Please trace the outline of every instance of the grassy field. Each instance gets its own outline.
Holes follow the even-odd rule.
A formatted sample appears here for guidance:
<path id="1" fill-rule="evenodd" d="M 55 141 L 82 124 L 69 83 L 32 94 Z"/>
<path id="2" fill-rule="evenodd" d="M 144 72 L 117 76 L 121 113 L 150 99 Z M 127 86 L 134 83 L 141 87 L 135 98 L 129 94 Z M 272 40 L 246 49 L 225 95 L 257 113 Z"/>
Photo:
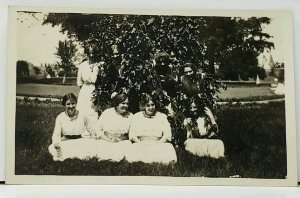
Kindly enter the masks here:
<path id="1" fill-rule="evenodd" d="M 229 177 L 235 175 L 245 178 L 285 178 L 287 171 L 285 129 L 285 106 L 284 102 L 273 102 L 268 104 L 230 105 L 223 105 L 217 110 L 216 114 L 221 133 L 221 137 L 225 146 L 226 158 L 217 160 L 205 157 L 200 157 L 192 156 L 180 147 L 176 148 L 178 159 L 178 163 L 171 165 L 151 164 L 135 163 L 131 164 L 125 161 L 116 163 L 110 162 L 99 162 L 95 159 L 84 161 L 74 159 L 61 162 L 54 162 L 48 152 L 47 148 L 51 142 L 51 138 L 53 130 L 55 119 L 59 112 L 64 111 L 62 106 L 55 104 L 39 104 L 31 103 L 17 102 L 16 117 L 16 132 L 15 173 L 20 175 L 122 175 L 139 176 L 137 175 L 166 176 L 182 176 L 191 177 L 195 176 L 214 177 Z"/>
<path id="2" fill-rule="evenodd" d="M 41 84 L 27 83 L 25 84 L 17 84 L 16 90 L 16 94 L 18 95 L 25 96 L 48 97 L 53 97 L 57 98 L 61 97 L 67 93 L 73 92 L 77 97 L 79 92 L 80 88 L 76 86 L 66 85 L 57 85 Z M 227 90 L 220 90 L 219 96 L 221 100 L 236 99 L 244 99 L 253 97 L 256 98 L 262 97 L 263 98 L 273 98 L 274 96 L 275 95 L 270 92 L 270 87 L 264 86 L 236 86 L 232 87 L 228 87 Z M 276 99 L 279 96 L 275 96 Z"/>

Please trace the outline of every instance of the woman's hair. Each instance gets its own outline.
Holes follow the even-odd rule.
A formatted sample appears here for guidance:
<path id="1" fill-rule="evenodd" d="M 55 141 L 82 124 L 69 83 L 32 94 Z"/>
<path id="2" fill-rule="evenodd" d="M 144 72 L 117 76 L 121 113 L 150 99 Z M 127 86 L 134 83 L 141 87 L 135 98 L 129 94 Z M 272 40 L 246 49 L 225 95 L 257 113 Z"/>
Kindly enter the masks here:
<path id="1" fill-rule="evenodd" d="M 150 102 L 148 101 L 153 101 L 153 102 L 156 106 L 156 101 L 155 97 L 152 96 L 148 94 L 144 93 L 142 93 L 139 104 L 139 107 L 141 111 L 145 109 L 145 106 Z"/>
<path id="2" fill-rule="evenodd" d="M 67 101 L 69 100 L 73 101 L 77 103 L 77 99 L 75 95 L 73 93 L 70 93 L 66 94 L 64 97 L 63 95 L 62 101 L 62 105 L 65 106 Z"/>
<path id="3" fill-rule="evenodd" d="M 157 74 L 161 75 L 165 75 L 170 71 L 170 67 L 169 66 L 171 62 L 171 59 L 169 54 L 165 52 L 161 52 L 157 53 L 154 57 L 155 63 L 156 63 L 154 68 L 157 73 Z M 165 64 L 162 64 L 163 63 Z"/>
<path id="4" fill-rule="evenodd" d="M 128 97 L 126 94 L 116 94 L 112 96 L 112 103 L 113 107 L 117 107 L 120 103 L 124 102 Z"/>

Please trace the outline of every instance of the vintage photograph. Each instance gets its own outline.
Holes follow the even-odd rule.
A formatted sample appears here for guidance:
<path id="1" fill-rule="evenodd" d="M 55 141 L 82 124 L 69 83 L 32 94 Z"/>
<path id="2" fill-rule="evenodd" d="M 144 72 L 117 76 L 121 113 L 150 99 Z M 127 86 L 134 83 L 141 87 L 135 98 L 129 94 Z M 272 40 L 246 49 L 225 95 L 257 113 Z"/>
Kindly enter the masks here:
<path id="1" fill-rule="evenodd" d="M 10 7 L 9 24 L 9 81 L 8 106 L 12 108 L 8 114 L 8 142 L 7 173 L 8 183 L 71 183 L 201 185 L 297 185 L 295 122 L 292 23 L 291 13 L 287 11 L 258 12 L 210 11 L 155 11 L 43 8 Z"/>

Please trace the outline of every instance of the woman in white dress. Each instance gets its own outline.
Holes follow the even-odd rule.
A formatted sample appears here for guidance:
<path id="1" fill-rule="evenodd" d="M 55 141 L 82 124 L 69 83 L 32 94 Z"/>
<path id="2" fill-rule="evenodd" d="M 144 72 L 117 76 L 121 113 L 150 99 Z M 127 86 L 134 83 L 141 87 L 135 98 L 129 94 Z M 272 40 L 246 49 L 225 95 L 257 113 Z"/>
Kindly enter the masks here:
<path id="1" fill-rule="evenodd" d="M 62 161 L 69 158 L 87 159 L 95 156 L 94 149 L 90 146 L 95 140 L 87 138 L 86 134 L 88 134 L 85 123 L 85 118 L 81 114 L 76 108 L 77 99 L 75 95 L 71 93 L 64 95 L 62 103 L 65 107 L 65 111 L 60 113 L 56 118 L 54 131 L 52 137 L 52 144 L 48 148 L 50 153 L 53 157 L 53 160 L 58 161 Z"/>
<path id="2" fill-rule="evenodd" d="M 132 115 L 128 110 L 128 99 L 127 95 L 123 94 L 118 94 L 114 93 L 112 96 L 113 100 L 113 107 L 106 110 L 102 113 L 98 121 L 97 139 L 97 157 L 99 161 L 104 160 L 115 161 L 117 162 L 123 160 L 127 151 L 128 147 L 131 145 L 131 141 L 129 141 L 128 136 Z"/>
<path id="3" fill-rule="evenodd" d="M 171 128 L 166 115 L 160 112 L 156 111 L 154 99 L 150 95 L 144 94 L 141 100 L 140 105 L 142 111 L 138 112 L 133 116 L 130 128 L 129 135 L 129 139 L 134 142 L 126 156 L 127 161 L 132 162 L 156 163 L 161 163 L 166 164 L 173 163 L 177 161 L 177 156 L 174 147 L 169 143 L 171 140 Z"/>
<path id="4" fill-rule="evenodd" d="M 195 103 L 191 103 L 190 116 L 184 120 L 184 125 L 186 129 L 187 133 L 187 140 L 184 142 L 185 148 L 191 154 L 203 157 L 204 156 L 216 158 L 224 157 L 224 145 L 221 139 L 217 139 L 219 131 L 214 115 L 208 107 L 204 107 L 203 111 L 200 115 L 197 109 Z"/>
<path id="5" fill-rule="evenodd" d="M 92 99 L 92 94 L 95 89 L 95 82 L 96 82 L 99 69 L 97 64 L 90 64 L 88 58 L 85 58 L 83 62 L 79 65 L 78 69 L 77 80 L 77 84 L 80 88 L 80 91 L 78 97 L 77 109 L 84 115 L 93 115 L 97 114 Z"/>

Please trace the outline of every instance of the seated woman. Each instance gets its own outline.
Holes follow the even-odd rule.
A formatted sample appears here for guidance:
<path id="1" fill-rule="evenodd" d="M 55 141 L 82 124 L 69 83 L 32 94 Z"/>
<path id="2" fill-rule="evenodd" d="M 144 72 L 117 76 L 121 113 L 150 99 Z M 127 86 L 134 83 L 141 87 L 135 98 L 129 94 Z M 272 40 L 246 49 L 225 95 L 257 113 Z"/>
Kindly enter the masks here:
<path id="1" fill-rule="evenodd" d="M 128 97 L 124 94 L 119 94 L 113 93 L 112 97 L 113 101 L 113 107 L 106 110 L 102 113 L 98 121 L 97 141 L 96 154 L 99 161 L 104 160 L 115 161 L 117 162 L 123 159 L 128 148 L 131 144 L 131 141 L 128 140 L 128 134 L 130 126 L 132 115 L 128 110 Z"/>
<path id="2" fill-rule="evenodd" d="M 77 109 L 76 111 L 77 98 L 73 93 L 69 93 L 64 96 L 62 100 L 62 105 L 65 106 L 65 111 L 58 115 L 55 122 L 55 126 L 52 138 L 52 144 L 48 148 L 50 153 L 53 157 L 53 160 L 58 161 L 62 161 L 68 158 L 75 158 L 84 159 L 89 158 L 95 156 L 94 149 L 90 146 L 93 140 L 88 138 L 82 138 L 86 134 L 88 134 L 85 124 L 84 115 L 83 117 Z"/>
<path id="3" fill-rule="evenodd" d="M 126 156 L 126 160 L 130 162 L 136 162 L 140 161 L 146 163 L 162 163 L 166 164 L 177 161 L 176 153 L 174 148 L 171 143 L 167 143 L 171 141 L 171 128 L 166 115 L 157 111 L 156 110 L 155 102 L 151 96 L 144 94 L 140 102 L 141 111 L 137 113 L 133 116 L 130 128 L 129 135 L 129 139 L 134 142 Z"/>
<path id="4" fill-rule="evenodd" d="M 208 107 L 204 107 L 204 109 L 199 111 L 198 110 L 194 101 L 191 106 L 190 112 L 190 116 L 184 120 L 184 125 L 187 131 L 187 139 L 184 143 L 186 150 L 191 153 L 198 156 L 206 156 L 216 158 L 224 157 L 224 145 L 222 141 L 216 138 L 219 131 L 218 126 L 213 115 L 211 111 Z"/>

